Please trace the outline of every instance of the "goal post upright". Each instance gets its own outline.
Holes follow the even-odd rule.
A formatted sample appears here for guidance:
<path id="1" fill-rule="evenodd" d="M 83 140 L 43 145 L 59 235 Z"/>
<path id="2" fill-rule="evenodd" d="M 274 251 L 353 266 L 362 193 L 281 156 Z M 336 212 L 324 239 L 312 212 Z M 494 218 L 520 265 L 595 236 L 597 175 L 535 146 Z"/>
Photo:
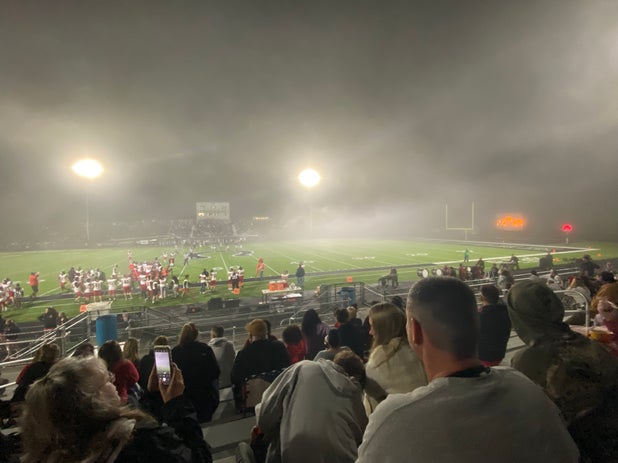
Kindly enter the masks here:
<path id="1" fill-rule="evenodd" d="M 468 239 L 468 232 L 474 230 L 475 224 L 475 203 L 471 201 L 471 208 L 470 227 L 449 227 L 448 222 L 448 203 L 445 204 L 445 230 L 450 231 L 464 231 L 464 240 L 467 241 Z"/>

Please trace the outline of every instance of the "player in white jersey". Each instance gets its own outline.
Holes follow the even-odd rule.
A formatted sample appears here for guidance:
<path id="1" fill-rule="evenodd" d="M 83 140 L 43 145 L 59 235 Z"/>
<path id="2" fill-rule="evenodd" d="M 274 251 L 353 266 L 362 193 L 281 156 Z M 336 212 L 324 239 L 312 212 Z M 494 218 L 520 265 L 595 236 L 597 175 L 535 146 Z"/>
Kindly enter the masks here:
<path id="1" fill-rule="evenodd" d="M 121 279 L 121 281 L 123 293 L 125 300 L 129 299 L 133 299 L 132 295 L 131 286 L 131 279 L 129 275 L 125 274 Z"/>
<path id="2" fill-rule="evenodd" d="M 115 276 L 113 276 L 107 280 L 107 291 L 108 299 L 113 302 L 116 298 L 117 284 L 118 282 Z"/>
<path id="3" fill-rule="evenodd" d="M 59 275 L 58 276 L 58 280 L 61 292 L 63 292 L 69 290 L 66 286 L 68 281 L 68 276 L 65 271 L 61 271 Z"/>
<path id="4" fill-rule="evenodd" d="M 227 284 L 228 290 L 232 291 L 232 277 L 234 273 L 234 269 L 235 268 L 231 267 L 227 270 L 227 277 L 228 279 Z"/>
<path id="5" fill-rule="evenodd" d="M 97 300 L 102 303 L 103 285 L 103 281 L 98 279 L 97 279 L 92 282 L 94 299 L 95 303 Z"/>
<path id="6" fill-rule="evenodd" d="M 210 289 L 211 291 L 215 291 L 217 282 L 216 271 L 213 269 L 211 269 L 210 278 L 210 284 L 209 282 Z"/>
<path id="7" fill-rule="evenodd" d="M 239 286 L 240 287 L 244 286 L 243 285 L 244 279 L 244 268 L 241 266 L 238 267 Z"/>
<path id="8" fill-rule="evenodd" d="M 200 288 L 200 294 L 205 294 L 206 290 L 207 282 L 209 274 L 208 273 L 206 269 L 203 269 L 202 274 L 201 272 L 199 276 Z"/>
<path id="9" fill-rule="evenodd" d="M 79 278 L 76 277 L 74 281 L 72 283 L 72 287 L 75 297 L 75 302 L 81 302 L 82 296 L 82 285 L 79 279 Z"/>
<path id="10" fill-rule="evenodd" d="M 165 299 L 167 295 L 167 280 L 166 276 L 162 275 L 159 278 L 159 295 L 160 299 Z"/>

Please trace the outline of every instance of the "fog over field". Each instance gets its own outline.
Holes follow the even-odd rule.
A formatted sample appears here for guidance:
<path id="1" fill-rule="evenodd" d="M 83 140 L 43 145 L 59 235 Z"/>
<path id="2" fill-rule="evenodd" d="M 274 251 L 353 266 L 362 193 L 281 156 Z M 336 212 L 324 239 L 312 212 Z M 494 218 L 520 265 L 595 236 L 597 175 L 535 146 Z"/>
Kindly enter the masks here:
<path id="1" fill-rule="evenodd" d="M 0 8 L 0 166 L 0 209 L 4 239 L 41 238 L 49 231 L 68 224 L 83 228 L 87 193 L 92 222 L 194 217 L 196 201 L 230 201 L 233 221 L 258 215 L 273 217 L 288 235 L 340 236 L 365 234 L 373 236 L 432 235 L 445 227 L 444 205 L 448 202 L 453 226 L 467 226 L 473 201 L 478 237 L 502 239 L 519 238 L 493 229 L 500 213 L 522 213 L 530 236 L 561 241 L 560 224 L 573 223 L 572 239 L 612 239 L 618 231 L 618 216 L 614 212 L 618 163 L 618 2 L 597 0 L 496 1 L 232 1 L 228 2 L 135 0 L 127 3 L 62 1 L 3 2 Z M 72 174 L 70 164 L 82 157 L 96 157 L 106 169 L 102 177 L 89 182 Z M 321 183 L 310 191 L 298 184 L 297 174 L 308 166 L 321 172 Z M 308 216 L 316 229 L 309 233 Z"/>

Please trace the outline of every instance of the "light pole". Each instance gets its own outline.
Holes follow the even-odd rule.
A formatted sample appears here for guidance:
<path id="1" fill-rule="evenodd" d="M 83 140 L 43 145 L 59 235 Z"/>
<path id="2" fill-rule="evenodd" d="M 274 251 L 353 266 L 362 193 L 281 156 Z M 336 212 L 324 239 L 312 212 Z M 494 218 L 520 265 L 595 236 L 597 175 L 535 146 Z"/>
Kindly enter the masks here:
<path id="1" fill-rule="evenodd" d="M 83 159 L 74 163 L 71 168 L 75 174 L 90 181 L 94 180 L 103 173 L 103 167 L 98 161 L 91 159 Z M 86 188 L 86 242 L 90 243 L 90 234 L 89 230 L 90 226 L 89 215 L 89 188 Z"/>
<path id="2" fill-rule="evenodd" d="M 309 190 L 316 186 L 320 183 L 321 177 L 319 173 L 315 170 L 311 168 L 307 168 L 299 173 L 298 178 L 299 182 L 305 187 Z M 313 228 L 313 220 L 312 205 L 310 202 L 310 232 Z"/>

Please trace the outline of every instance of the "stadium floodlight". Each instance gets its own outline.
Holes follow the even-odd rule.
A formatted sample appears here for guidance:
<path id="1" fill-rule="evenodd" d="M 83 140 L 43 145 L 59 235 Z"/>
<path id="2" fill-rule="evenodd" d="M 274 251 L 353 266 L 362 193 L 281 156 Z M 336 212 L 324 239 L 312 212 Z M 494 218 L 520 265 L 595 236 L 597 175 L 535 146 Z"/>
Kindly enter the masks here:
<path id="1" fill-rule="evenodd" d="M 97 161 L 92 159 L 83 159 L 73 163 L 72 168 L 73 172 L 79 176 L 92 180 L 100 176 L 103 172 L 103 168 L 101 164 Z"/>
<path id="2" fill-rule="evenodd" d="M 103 173 L 103 168 L 100 162 L 93 159 L 83 159 L 74 163 L 71 168 L 76 175 L 92 181 L 98 177 Z M 87 187 L 86 189 L 86 242 L 89 243 L 90 239 L 90 235 L 89 228 L 90 230 L 89 217 L 89 192 Z"/>
<path id="3" fill-rule="evenodd" d="M 300 172 L 298 176 L 298 179 L 301 184 L 302 185 L 308 188 L 312 188 L 320 183 L 321 177 L 319 173 L 315 169 L 307 168 Z"/>

